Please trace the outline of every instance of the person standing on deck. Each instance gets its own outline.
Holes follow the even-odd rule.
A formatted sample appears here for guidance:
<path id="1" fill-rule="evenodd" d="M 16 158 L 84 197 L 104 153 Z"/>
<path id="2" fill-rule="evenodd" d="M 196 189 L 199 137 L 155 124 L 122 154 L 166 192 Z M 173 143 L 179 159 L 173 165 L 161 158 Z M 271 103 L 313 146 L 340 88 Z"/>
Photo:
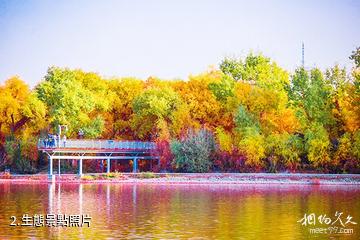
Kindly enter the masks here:
<path id="1" fill-rule="evenodd" d="M 54 136 L 53 135 L 49 135 L 49 146 L 51 147 L 55 147 L 55 143 Z"/>
<path id="2" fill-rule="evenodd" d="M 61 145 L 60 141 L 61 139 L 60 135 L 56 135 L 56 145 L 59 149 Z"/>
<path id="3" fill-rule="evenodd" d="M 45 148 L 47 148 L 48 144 L 48 138 L 45 138 L 44 141 Z"/>
<path id="4" fill-rule="evenodd" d="M 63 146 L 65 149 L 66 145 L 66 135 L 64 135 L 63 140 Z"/>
<path id="5" fill-rule="evenodd" d="M 83 139 L 84 137 L 84 133 L 82 129 L 81 128 L 78 132 L 78 139 Z"/>

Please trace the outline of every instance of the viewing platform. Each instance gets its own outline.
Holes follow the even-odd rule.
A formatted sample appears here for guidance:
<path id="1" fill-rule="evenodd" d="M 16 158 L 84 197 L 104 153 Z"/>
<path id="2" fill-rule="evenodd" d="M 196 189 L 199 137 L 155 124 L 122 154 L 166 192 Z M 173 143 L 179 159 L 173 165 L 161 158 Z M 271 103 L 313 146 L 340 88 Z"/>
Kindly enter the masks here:
<path id="1" fill-rule="evenodd" d="M 65 151 L 65 150 L 69 151 L 74 150 L 74 151 L 83 150 L 108 151 L 112 152 L 116 151 L 150 151 L 156 149 L 156 144 L 153 142 L 131 141 L 126 141 L 104 140 L 82 140 L 72 139 L 64 141 L 65 140 L 59 140 L 61 141 L 54 140 L 54 142 L 48 141 L 45 139 L 40 139 L 38 142 L 38 149 L 43 151 L 47 151 L 51 150 L 56 151 L 60 150 Z"/>
<path id="2" fill-rule="evenodd" d="M 153 142 L 131 141 L 101 140 L 87 140 L 83 139 L 79 140 L 75 139 L 63 140 L 65 139 L 46 138 L 48 139 L 39 139 L 38 144 L 38 150 L 47 154 L 49 161 L 49 169 L 48 173 L 50 179 L 54 179 L 53 166 L 53 161 L 58 159 L 58 173 L 60 176 L 60 170 L 61 160 L 78 160 L 78 175 L 82 177 L 83 171 L 83 160 L 94 160 L 107 161 L 103 164 L 106 165 L 106 172 L 110 173 L 112 160 L 124 160 L 133 161 L 133 172 L 138 172 L 138 160 L 147 160 L 151 161 L 156 160 L 159 165 L 159 158 L 156 149 L 156 144 Z"/>

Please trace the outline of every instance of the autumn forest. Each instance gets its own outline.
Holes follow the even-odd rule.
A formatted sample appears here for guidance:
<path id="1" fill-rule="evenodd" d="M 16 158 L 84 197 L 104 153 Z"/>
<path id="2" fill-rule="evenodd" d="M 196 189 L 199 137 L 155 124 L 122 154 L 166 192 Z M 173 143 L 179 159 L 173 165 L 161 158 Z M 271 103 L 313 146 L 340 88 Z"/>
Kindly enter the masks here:
<path id="1" fill-rule="evenodd" d="M 7 169 L 19 173 L 33 173 L 44 171 L 47 166 L 47 158 L 37 151 L 38 138 L 57 133 L 57 124 L 68 125 L 67 138 L 78 138 L 78 131 L 83 131 L 85 138 L 94 139 L 138 140 L 156 142 L 160 156 L 160 165 L 154 165 L 150 171 L 162 172 L 282 172 L 360 173 L 360 47 L 348 55 L 354 62 L 352 69 L 344 69 L 337 65 L 324 70 L 315 68 L 299 67 L 293 72 L 288 71 L 266 56 L 250 53 L 243 59 L 226 58 L 218 66 L 198 75 L 191 75 L 187 80 L 166 80 L 150 77 L 145 80 L 128 77 L 124 78 L 104 78 L 96 73 L 73 69 L 50 67 L 41 82 L 32 89 L 22 80 L 15 76 L 5 81 L 0 87 L 0 171 Z M 119 166 L 118 171 L 126 171 L 126 166 Z"/>

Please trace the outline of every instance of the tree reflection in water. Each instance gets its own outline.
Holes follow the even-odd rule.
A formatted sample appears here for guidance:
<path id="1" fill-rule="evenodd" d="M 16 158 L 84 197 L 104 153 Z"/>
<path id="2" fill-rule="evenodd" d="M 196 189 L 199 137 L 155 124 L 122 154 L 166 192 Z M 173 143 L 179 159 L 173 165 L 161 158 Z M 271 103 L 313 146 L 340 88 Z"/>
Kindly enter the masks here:
<path id="1" fill-rule="evenodd" d="M 66 184 L 62 183 L 48 184 L 39 184 L 1 183 L 0 188 L 0 239 L 4 239 L 16 237 L 52 238 L 65 239 L 77 238 L 84 239 L 102 239 L 110 237 L 125 238 L 181 238 L 186 239 L 191 237 L 223 239 L 250 238 L 283 239 L 293 238 L 294 239 L 310 237 L 308 228 L 302 226 L 297 221 L 303 217 L 305 213 L 314 213 L 318 216 L 322 214 L 333 217 L 336 211 L 343 211 L 345 218 L 349 213 L 355 222 L 360 223 L 360 187 L 354 186 L 267 185 L 172 185 L 120 184 Z M 15 215 L 20 223 L 22 214 L 28 215 L 53 213 L 58 214 L 89 214 L 92 218 L 90 227 L 38 227 L 10 227 L 10 216 Z M 351 239 L 359 239 L 359 225 L 348 226 L 354 228 L 354 234 L 345 237 Z M 328 239 L 330 235 L 317 235 L 318 238 Z"/>

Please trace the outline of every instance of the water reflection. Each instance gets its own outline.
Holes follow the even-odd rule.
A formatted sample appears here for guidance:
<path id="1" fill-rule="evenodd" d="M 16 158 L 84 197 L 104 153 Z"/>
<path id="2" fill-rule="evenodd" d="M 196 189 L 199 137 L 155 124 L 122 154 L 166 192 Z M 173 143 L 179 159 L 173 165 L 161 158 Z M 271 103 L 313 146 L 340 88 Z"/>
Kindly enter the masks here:
<path id="1" fill-rule="evenodd" d="M 107 184 L 106 187 L 106 207 L 107 219 L 110 219 L 110 203 L 111 205 L 110 196 L 110 184 Z"/>
<path id="2" fill-rule="evenodd" d="M 360 188 L 356 186 L 304 186 L 264 185 L 151 185 L 117 184 L 18 184 L 2 183 L 0 187 L 0 239 L 10 239 L 14 237 L 33 238 L 43 238 L 70 239 L 75 238 L 84 239 L 127 238 L 140 239 L 159 238 L 172 239 L 176 238 L 185 239 L 191 238 L 222 239 L 254 238 L 259 239 L 306 239 L 310 237 L 308 230 L 296 222 L 306 213 L 311 213 L 333 215 L 337 211 L 342 211 L 345 215 L 350 214 L 358 224 L 354 228 L 354 234 L 345 237 L 345 239 L 359 239 L 360 211 Z M 30 215 L 54 213 L 63 214 L 89 214 L 92 218 L 91 227 L 75 228 L 56 228 L 10 227 L 10 216 L 14 215 L 19 218 L 26 213 Z M 320 239 L 328 239 L 329 235 L 316 235 Z"/>
<path id="3" fill-rule="evenodd" d="M 61 209 L 61 184 L 58 184 L 58 189 L 57 193 L 58 191 L 57 198 L 57 205 L 58 203 L 57 211 L 60 215 L 61 211 L 60 213 Z"/>
<path id="4" fill-rule="evenodd" d="M 82 215 L 83 213 L 83 184 L 79 184 L 78 187 L 79 191 L 78 189 L 79 203 L 79 214 Z"/>
<path id="5" fill-rule="evenodd" d="M 137 190 L 136 192 L 137 188 L 137 185 L 133 185 L 132 188 L 132 193 L 133 205 L 136 209 L 136 202 Z"/>
<path id="6" fill-rule="evenodd" d="M 48 213 L 53 213 L 53 202 L 55 189 L 55 185 L 56 184 L 52 183 L 48 185 Z"/>

